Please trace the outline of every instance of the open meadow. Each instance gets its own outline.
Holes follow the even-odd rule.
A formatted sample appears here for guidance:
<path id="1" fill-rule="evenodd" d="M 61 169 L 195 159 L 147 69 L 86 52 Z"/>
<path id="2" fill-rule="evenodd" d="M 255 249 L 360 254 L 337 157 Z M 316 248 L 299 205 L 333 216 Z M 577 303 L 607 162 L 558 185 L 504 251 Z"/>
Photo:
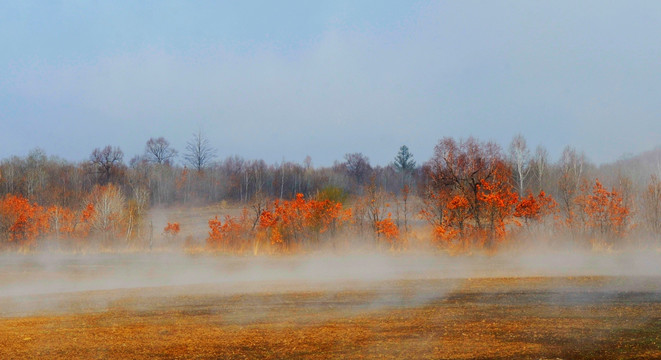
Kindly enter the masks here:
<path id="1" fill-rule="evenodd" d="M 235 359 L 268 358 L 272 359 L 401 358 L 507 359 L 512 358 L 661 358 L 661 278 L 646 268 L 627 262 L 634 258 L 623 255 L 557 255 L 568 265 L 561 269 L 553 266 L 551 257 L 541 266 L 541 256 L 524 260 L 502 256 L 443 257 L 439 256 L 375 255 L 252 257 L 190 256 L 165 254 L 40 255 L 4 256 L 0 292 L 0 359 L 136 358 Z M 649 253 L 644 260 L 651 261 L 659 255 Z"/>

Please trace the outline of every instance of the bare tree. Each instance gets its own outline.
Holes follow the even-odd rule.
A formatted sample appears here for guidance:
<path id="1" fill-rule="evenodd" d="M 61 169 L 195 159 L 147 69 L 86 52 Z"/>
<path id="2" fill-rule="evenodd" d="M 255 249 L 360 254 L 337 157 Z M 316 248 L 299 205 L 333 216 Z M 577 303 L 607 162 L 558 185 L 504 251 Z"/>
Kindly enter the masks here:
<path id="1" fill-rule="evenodd" d="M 246 174 L 247 178 L 246 185 L 246 194 L 250 194 L 250 180 L 252 180 L 253 184 L 252 194 L 263 193 L 266 183 L 267 173 L 268 167 L 264 161 L 260 159 L 261 160 L 254 160 L 246 164 Z M 251 198 L 247 195 L 247 199 Z"/>
<path id="2" fill-rule="evenodd" d="M 369 160 L 366 156 L 361 153 L 349 153 L 345 155 L 345 161 L 344 165 L 346 166 L 347 173 L 360 185 L 367 179 L 372 169 L 370 165 Z"/>
<path id="3" fill-rule="evenodd" d="M 104 184 L 111 182 L 112 178 L 116 176 L 121 169 L 123 158 L 123 153 L 119 147 L 112 147 L 109 145 L 102 149 L 96 148 L 90 156 L 90 164 L 94 172 L 97 174 L 99 183 Z"/>
<path id="4" fill-rule="evenodd" d="M 312 158 L 308 155 L 307 154 L 304 160 L 304 167 L 306 171 L 311 170 L 312 168 Z"/>
<path id="5" fill-rule="evenodd" d="M 576 150 L 576 149 L 570 146 L 566 146 L 563 151 L 560 161 L 561 168 L 563 175 L 567 175 L 570 179 L 571 185 L 574 186 L 574 191 L 578 191 L 580 185 L 580 181 L 583 175 L 584 169 L 586 163 L 586 159 L 585 154 L 581 152 L 580 155 Z"/>
<path id="6" fill-rule="evenodd" d="M 27 197 L 31 199 L 35 199 L 39 202 L 44 200 L 35 195 L 43 194 L 43 190 L 46 186 L 47 176 L 45 169 L 47 162 L 46 154 L 42 149 L 36 148 L 29 153 L 26 159 L 25 183 Z"/>
<path id="7" fill-rule="evenodd" d="M 646 190 L 643 194 L 643 198 L 642 205 L 644 222 L 651 234 L 657 236 L 661 234 L 661 182 L 656 175 L 652 175 L 650 181 Z"/>
<path id="8" fill-rule="evenodd" d="M 405 233 L 409 231 L 410 196 L 410 186 L 406 183 L 401 190 L 401 197 L 402 199 L 401 204 L 397 200 L 396 205 L 397 225 L 402 228 Z"/>
<path id="9" fill-rule="evenodd" d="M 14 156 L 9 159 L 4 159 L 0 165 L 0 179 L 2 183 L 2 194 L 17 193 L 18 184 L 20 177 L 19 165 L 20 159 Z"/>
<path id="10" fill-rule="evenodd" d="M 246 170 L 246 161 L 242 158 L 236 155 L 227 158 L 221 161 L 218 167 L 220 171 L 225 179 L 223 182 L 225 196 L 235 200 L 244 201 L 243 186 L 243 174 Z"/>
<path id="11" fill-rule="evenodd" d="M 216 150 L 211 147 L 207 138 L 203 136 L 201 129 L 196 133 L 194 133 L 191 140 L 187 142 L 186 148 L 186 152 L 184 156 L 185 161 L 200 173 L 216 156 Z"/>
<path id="12" fill-rule="evenodd" d="M 513 174 L 515 179 L 516 187 L 520 196 L 523 197 L 525 189 L 525 183 L 530 171 L 529 161 L 530 163 L 530 153 L 525 139 L 521 134 L 517 134 L 513 139 L 509 147 L 509 151 L 510 159 L 513 165 L 514 170 Z"/>
<path id="13" fill-rule="evenodd" d="M 537 179 L 538 191 L 544 190 L 544 177 L 547 169 L 548 163 L 548 152 L 546 148 L 539 144 L 536 149 L 533 161 L 534 171 L 535 169 L 535 175 Z"/>
<path id="14" fill-rule="evenodd" d="M 94 206 L 95 214 L 92 221 L 92 227 L 97 234 L 101 234 L 106 242 L 118 235 L 126 203 L 126 199 L 119 189 L 110 183 L 109 185 L 100 187 L 95 187 L 90 195 L 90 200 Z"/>
<path id="15" fill-rule="evenodd" d="M 580 189 L 586 159 L 584 153 L 578 153 L 574 147 L 566 146 L 563 151 L 560 161 L 561 171 L 561 176 L 558 183 L 558 191 L 559 189 L 561 207 L 569 224 L 573 223 L 575 219 L 574 207 L 575 207 L 574 201 Z"/>
<path id="16" fill-rule="evenodd" d="M 177 155 L 177 151 L 171 147 L 169 142 L 163 137 L 156 138 L 158 139 L 150 138 L 147 142 L 145 148 L 145 156 L 148 161 L 152 163 L 159 164 L 170 164 L 172 160 Z"/>

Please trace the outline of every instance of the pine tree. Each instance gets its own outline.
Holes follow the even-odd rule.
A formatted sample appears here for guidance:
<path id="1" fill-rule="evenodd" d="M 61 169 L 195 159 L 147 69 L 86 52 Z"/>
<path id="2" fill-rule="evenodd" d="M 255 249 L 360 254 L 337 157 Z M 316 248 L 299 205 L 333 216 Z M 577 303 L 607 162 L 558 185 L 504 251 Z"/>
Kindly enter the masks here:
<path id="1" fill-rule="evenodd" d="M 396 157 L 395 158 L 394 165 L 398 172 L 403 173 L 410 173 L 414 170 L 416 166 L 416 162 L 413 158 L 413 154 L 411 154 L 407 146 L 403 144 L 400 149 Z"/>

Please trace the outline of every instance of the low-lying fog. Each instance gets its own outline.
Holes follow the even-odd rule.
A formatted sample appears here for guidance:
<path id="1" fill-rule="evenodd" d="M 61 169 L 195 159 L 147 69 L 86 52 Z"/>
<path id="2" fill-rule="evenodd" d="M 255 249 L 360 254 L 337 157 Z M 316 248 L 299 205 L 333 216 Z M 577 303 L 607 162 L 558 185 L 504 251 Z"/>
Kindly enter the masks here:
<path id="1" fill-rule="evenodd" d="M 246 256 L 242 257 L 164 253 L 84 254 L 52 254 L 48 253 L 26 254 L 8 253 L 0 255 L 0 297 L 9 297 L 55 293 L 135 288 L 211 284 L 238 291 L 257 288 L 269 284 L 300 286 L 339 286 L 377 281 L 490 277 L 567 276 L 599 275 L 608 276 L 661 276 L 661 251 L 632 251 L 613 253 L 599 253 L 572 251 L 547 251 L 540 253 L 502 253 L 497 255 L 447 256 L 429 253 L 399 254 L 376 254 L 362 253 L 339 255 L 311 254 L 296 256 L 259 257 Z"/>
<path id="2" fill-rule="evenodd" d="M 332 295 L 347 291 L 359 291 L 369 295 L 357 309 L 379 306 L 416 306 L 447 297 L 455 290 L 467 284 L 469 278 L 597 276 L 617 276 L 619 281 L 594 284 L 584 287 L 568 286 L 566 282 L 550 282 L 545 291 L 572 293 L 583 299 L 586 292 L 599 293 L 644 292 L 647 299 L 661 295 L 661 251 L 632 251 L 608 253 L 545 250 L 533 252 L 504 252 L 497 255 L 448 256 L 434 253 L 378 254 L 371 253 L 337 254 L 316 254 L 262 257 L 243 256 L 195 255 L 168 253 L 65 254 L 61 253 L 43 253 L 27 254 L 7 253 L 0 255 L 0 316 L 22 316 L 41 312 L 102 311 L 111 306 L 137 300 L 141 308 L 153 308 L 159 301 L 178 306 L 191 305 L 190 295 L 211 296 L 264 293 L 273 294 L 301 291 L 315 291 Z M 340 302 L 338 306 L 356 306 Z M 563 294 L 561 299 L 570 299 Z"/>

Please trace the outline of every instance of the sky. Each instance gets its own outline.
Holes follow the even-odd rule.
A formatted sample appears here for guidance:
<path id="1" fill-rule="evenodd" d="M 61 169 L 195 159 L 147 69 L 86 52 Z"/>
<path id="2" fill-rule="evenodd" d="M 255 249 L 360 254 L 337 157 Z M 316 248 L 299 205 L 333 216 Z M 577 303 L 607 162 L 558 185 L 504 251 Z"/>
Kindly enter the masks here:
<path id="1" fill-rule="evenodd" d="M 586 153 L 591 162 L 601 163 L 661 146 L 661 2 L 657 1 L 274 1 L 8 1 L 0 2 L 0 159 L 14 155 L 23 156 L 36 147 L 73 162 L 86 160 L 95 147 L 120 146 L 127 160 L 144 152 L 145 143 L 150 138 L 163 136 L 182 154 L 193 133 L 201 130 L 221 158 L 233 155 L 275 163 L 283 161 L 302 162 L 309 154 L 315 166 L 328 166 L 348 153 L 363 152 L 375 166 L 391 163 L 400 146 L 406 144 L 420 164 L 430 158 L 437 141 L 446 136 L 461 138 L 470 136 L 497 142 L 506 149 L 515 134 L 522 134 L 532 149 L 543 144 L 556 161 L 566 144 Z"/>

